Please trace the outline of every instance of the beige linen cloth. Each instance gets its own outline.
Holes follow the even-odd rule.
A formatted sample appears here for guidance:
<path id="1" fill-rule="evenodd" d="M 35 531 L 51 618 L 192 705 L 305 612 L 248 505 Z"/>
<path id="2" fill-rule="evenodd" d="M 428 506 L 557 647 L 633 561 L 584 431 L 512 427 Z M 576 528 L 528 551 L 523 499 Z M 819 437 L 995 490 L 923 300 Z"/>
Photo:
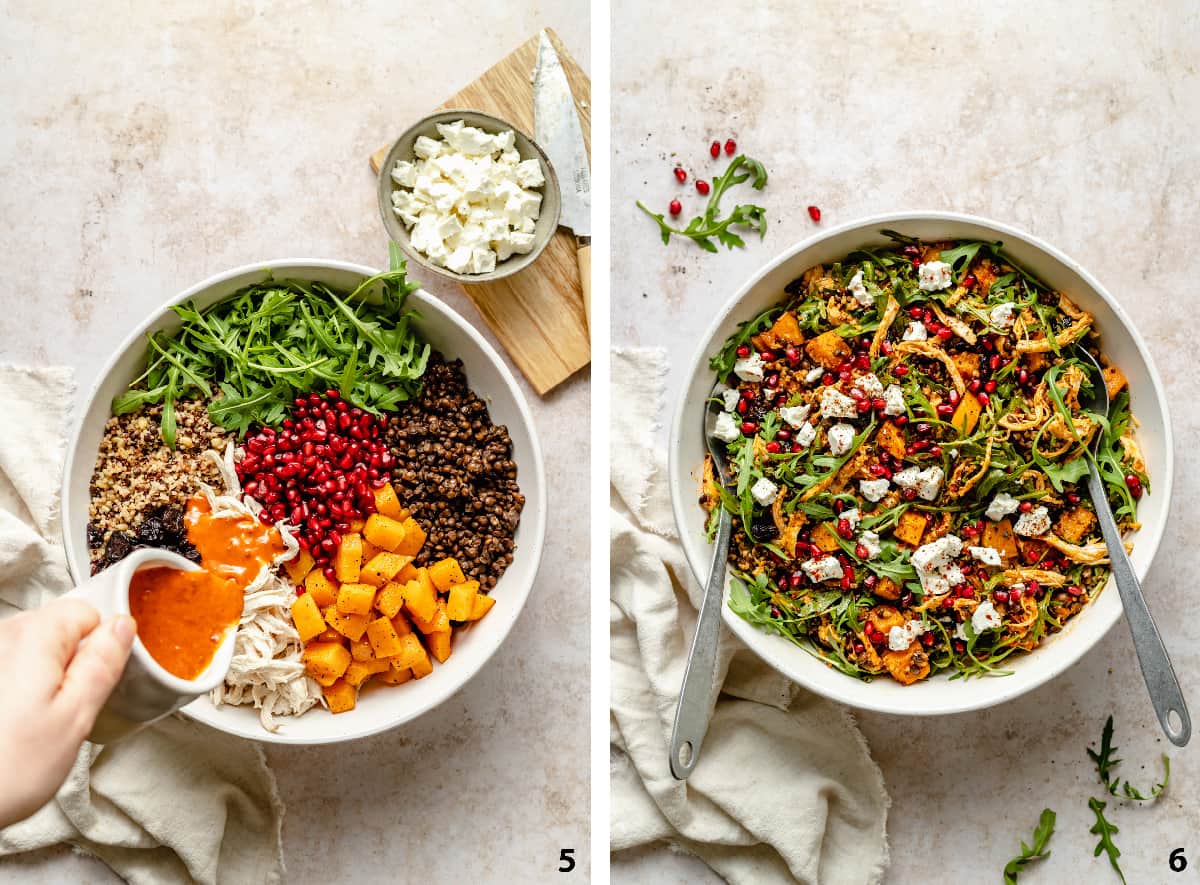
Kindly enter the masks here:
<path id="1" fill-rule="evenodd" d="M 281 834 L 283 809 L 261 746 L 213 731 L 181 717 L 170 717 L 132 737 L 106 747 L 85 743 L 70 774 L 55 798 L 31 818 L 0 832 L 0 857 L 66 843 L 85 854 L 99 858 L 127 881 L 143 885 L 181 882 L 222 883 L 279 883 L 283 877 Z M 0 616 L 42 604 L 71 587 L 61 537 L 59 498 L 67 427 L 74 387 L 70 369 L 28 369 L 0 365 L 0 413 L 4 426 L 0 439 Z"/>
<path id="2" fill-rule="evenodd" d="M 611 848 L 616 852 L 658 842 L 699 858 L 732 884 L 801 882 L 805 885 L 870 885 L 881 881 L 888 859 L 886 816 L 889 804 L 882 777 L 848 711 L 805 691 L 770 669 L 723 627 L 718 660 L 719 690 L 698 765 L 687 782 L 674 781 L 668 767 L 668 743 L 702 589 L 693 579 L 673 526 L 663 451 L 653 442 L 662 404 L 666 363 L 661 350 L 616 350 L 612 354 L 611 491 Z"/>

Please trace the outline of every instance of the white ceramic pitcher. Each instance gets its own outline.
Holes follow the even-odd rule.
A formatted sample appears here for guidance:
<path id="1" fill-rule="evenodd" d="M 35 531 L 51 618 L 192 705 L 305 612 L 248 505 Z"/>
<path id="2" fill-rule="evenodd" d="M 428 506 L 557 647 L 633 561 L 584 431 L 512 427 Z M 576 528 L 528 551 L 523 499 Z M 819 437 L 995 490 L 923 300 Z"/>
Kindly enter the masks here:
<path id="1" fill-rule="evenodd" d="M 206 670 L 193 680 L 185 680 L 170 673 L 155 661 L 138 636 L 134 639 L 130 656 L 118 684 L 99 714 L 88 739 L 96 743 L 109 743 L 126 736 L 182 707 L 195 698 L 207 693 L 222 683 L 229 668 L 235 644 L 236 630 L 231 627 Z M 105 618 L 120 614 L 130 615 L 129 592 L 131 579 L 136 572 L 147 568 L 164 567 L 188 571 L 200 570 L 198 565 L 170 551 L 154 548 L 141 548 L 85 582 L 65 595 L 86 600 Z"/>

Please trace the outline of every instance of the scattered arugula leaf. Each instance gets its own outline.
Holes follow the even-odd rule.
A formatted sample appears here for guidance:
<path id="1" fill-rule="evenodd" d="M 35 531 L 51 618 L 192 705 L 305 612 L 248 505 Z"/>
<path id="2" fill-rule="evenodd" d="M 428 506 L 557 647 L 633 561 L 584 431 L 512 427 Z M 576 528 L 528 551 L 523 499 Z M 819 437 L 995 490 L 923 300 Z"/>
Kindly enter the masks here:
<path id="1" fill-rule="evenodd" d="M 1135 801 L 1144 802 L 1152 801 L 1160 796 L 1167 789 L 1170 779 L 1170 759 L 1164 754 L 1162 758 L 1164 766 L 1164 779 L 1151 787 L 1149 797 L 1143 794 L 1127 780 L 1122 781 L 1120 777 L 1113 774 L 1114 770 L 1121 760 L 1113 757 L 1118 748 L 1112 744 L 1114 725 L 1110 714 L 1102 731 L 1101 745 L 1098 751 L 1087 748 L 1088 755 L 1096 765 L 1100 781 L 1105 787 L 1109 794 L 1115 796 L 1122 794 L 1127 798 Z"/>
<path id="2" fill-rule="evenodd" d="M 761 191 L 768 181 L 768 174 L 762 163 L 745 155 L 737 155 L 723 174 L 713 179 L 710 196 L 703 215 L 693 218 L 685 229 L 676 228 L 667 222 L 662 213 L 655 213 L 639 200 L 636 205 L 658 223 L 663 244 L 669 243 L 672 235 L 688 237 L 704 250 L 715 253 L 719 250 L 712 238 L 729 248 L 744 247 L 745 241 L 730 228 L 743 227 L 764 237 L 767 225 L 766 210 L 762 207 L 750 204 L 739 204 L 723 219 L 718 218 L 720 198 L 732 187 L 749 180 L 752 188 Z"/>
<path id="3" fill-rule="evenodd" d="M 1021 840 L 1021 854 L 1008 862 L 1003 871 L 1005 885 L 1018 885 L 1018 876 L 1028 863 L 1048 857 L 1051 853 L 1045 849 L 1053 833 L 1056 820 L 1056 813 L 1047 807 L 1042 812 L 1032 838 L 1032 845 L 1028 845 Z"/>
<path id="4" fill-rule="evenodd" d="M 1112 840 L 1112 835 L 1119 833 L 1119 828 L 1114 825 L 1106 819 L 1103 813 L 1107 804 L 1093 797 L 1089 799 L 1088 805 L 1096 817 L 1096 823 L 1090 828 L 1089 832 L 1100 837 L 1094 851 L 1094 856 L 1098 856 L 1103 852 L 1107 855 L 1109 862 L 1120 878 L 1122 883 L 1126 882 L 1123 872 L 1118 862 L 1121 852 Z"/>

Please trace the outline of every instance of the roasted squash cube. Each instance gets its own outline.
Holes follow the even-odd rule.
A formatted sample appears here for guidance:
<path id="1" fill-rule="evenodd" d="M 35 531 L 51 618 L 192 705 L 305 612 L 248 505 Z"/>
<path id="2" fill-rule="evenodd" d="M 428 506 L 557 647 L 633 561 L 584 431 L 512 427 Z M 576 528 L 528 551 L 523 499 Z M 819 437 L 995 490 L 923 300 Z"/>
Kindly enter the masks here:
<path id="1" fill-rule="evenodd" d="M 920 545 L 922 536 L 928 523 L 928 518 L 925 514 L 911 510 L 907 510 L 900 517 L 894 530 L 894 534 L 897 540 L 914 548 Z"/>
<path id="2" fill-rule="evenodd" d="M 362 544 L 363 548 L 362 557 L 362 561 L 364 564 L 369 562 L 379 553 L 384 551 L 364 538 Z"/>
<path id="3" fill-rule="evenodd" d="M 345 637 L 336 630 L 328 626 L 320 635 L 316 637 L 316 642 L 332 642 L 342 644 L 345 642 Z"/>
<path id="4" fill-rule="evenodd" d="M 448 557 L 428 566 L 428 573 L 437 590 L 441 593 L 446 593 L 454 585 L 467 581 L 458 562 L 452 557 Z"/>
<path id="5" fill-rule="evenodd" d="M 371 661 L 376 659 L 374 652 L 367 640 L 362 639 L 351 642 L 350 648 L 352 659 L 359 662 Z"/>
<path id="6" fill-rule="evenodd" d="M 841 362 L 851 355 L 851 349 L 844 339 L 834 329 L 820 335 L 808 342 L 805 349 L 810 358 L 819 365 L 827 369 L 836 369 Z"/>
<path id="7" fill-rule="evenodd" d="M 377 658 L 388 658 L 399 654 L 401 650 L 401 642 L 390 620 L 384 616 L 370 622 L 366 629 L 367 637 L 375 653 Z"/>
<path id="8" fill-rule="evenodd" d="M 368 616 L 357 614 L 344 614 L 338 611 L 336 605 L 331 605 L 324 610 L 324 617 L 330 627 L 349 640 L 355 641 L 361 638 L 369 620 Z"/>
<path id="9" fill-rule="evenodd" d="M 326 624 L 315 601 L 310 594 L 306 593 L 296 598 L 291 607 L 291 613 L 293 621 L 302 642 L 306 643 L 326 630 Z"/>
<path id="10" fill-rule="evenodd" d="M 399 636 L 403 636 L 413 632 L 412 626 L 403 612 L 399 612 L 391 619 L 393 626 Z"/>
<path id="11" fill-rule="evenodd" d="M 308 644 L 303 651 L 302 658 L 308 674 L 322 686 L 330 686 L 341 677 L 351 663 L 351 653 L 339 642 L 314 642 Z"/>
<path id="12" fill-rule="evenodd" d="M 345 680 L 339 680 L 331 685 L 323 688 L 323 694 L 332 714 L 336 714 L 353 710 L 356 704 L 357 692 L 355 685 Z"/>
<path id="13" fill-rule="evenodd" d="M 343 537 L 335 558 L 334 565 L 336 575 L 339 582 L 344 583 L 355 583 L 359 581 L 359 574 L 362 562 L 362 536 L 352 533 Z"/>
<path id="14" fill-rule="evenodd" d="M 823 552 L 836 552 L 841 549 L 835 532 L 827 524 L 821 523 L 814 527 L 811 534 L 813 544 L 817 545 Z"/>
<path id="15" fill-rule="evenodd" d="M 372 610 L 376 592 L 376 588 L 368 584 L 354 583 L 344 583 L 340 587 L 335 605 L 340 613 L 350 615 L 368 615 Z"/>
<path id="16" fill-rule="evenodd" d="M 384 551 L 377 554 L 364 566 L 360 574 L 360 580 L 364 583 L 380 588 L 393 579 L 400 570 L 411 561 L 410 557 Z"/>
<path id="17" fill-rule="evenodd" d="M 390 665 L 385 661 L 376 659 L 368 661 L 352 661 L 342 678 L 352 686 L 359 687 L 373 675 L 390 669 Z"/>
<path id="18" fill-rule="evenodd" d="M 428 654 L 424 654 L 422 658 L 415 662 L 411 667 L 411 671 L 414 678 L 419 679 L 433 672 L 432 662 Z"/>
<path id="19" fill-rule="evenodd" d="M 399 637 L 400 651 L 390 659 L 390 664 L 393 669 L 405 669 L 410 668 L 419 663 L 421 659 L 427 659 L 427 654 L 419 639 L 415 633 L 410 633 Z"/>
<path id="20" fill-rule="evenodd" d="M 478 593 L 473 602 L 473 608 L 468 620 L 473 621 L 478 621 L 489 612 L 496 602 L 495 598 L 483 593 Z"/>
<path id="21" fill-rule="evenodd" d="M 907 456 L 907 445 L 904 432 L 891 421 L 887 421 L 880 428 L 876 435 L 876 442 L 879 447 L 901 461 Z"/>
<path id="22" fill-rule="evenodd" d="M 898 600 L 901 595 L 901 590 L 900 586 L 896 581 L 889 577 L 882 577 L 878 581 L 873 591 L 875 595 L 881 598 L 889 600 Z"/>
<path id="23" fill-rule="evenodd" d="M 996 522 L 986 520 L 982 539 L 982 545 L 998 550 L 1004 559 L 1015 559 L 1018 555 L 1015 537 L 1011 520 L 1006 518 Z"/>
<path id="24" fill-rule="evenodd" d="M 372 543 L 384 550 L 395 551 L 404 540 L 405 530 L 403 523 L 378 513 L 373 513 L 368 518 L 363 530 L 364 537 Z"/>
<path id="25" fill-rule="evenodd" d="M 418 580 L 412 580 L 405 585 L 403 593 L 406 611 L 415 618 L 427 620 L 433 617 L 436 611 L 436 596 L 431 589 Z"/>
<path id="26" fill-rule="evenodd" d="M 1090 533 L 1096 524 L 1096 517 L 1092 510 L 1085 507 L 1079 506 L 1062 514 L 1055 526 L 1055 533 L 1061 538 L 1071 543 L 1078 543 Z"/>
<path id="27" fill-rule="evenodd" d="M 394 667 L 390 667 L 375 676 L 376 681 L 391 685 L 397 685 L 405 683 L 411 680 L 412 674 L 410 668 L 404 668 L 398 669 Z"/>
<path id="28" fill-rule="evenodd" d="M 451 654 L 451 643 L 452 633 L 448 631 L 447 632 L 435 633 L 429 635 L 426 639 L 429 654 L 440 663 L 444 663 Z"/>
<path id="29" fill-rule="evenodd" d="M 327 579 L 321 571 L 313 569 L 306 577 L 304 583 L 306 590 L 313 598 L 319 608 L 324 609 L 336 601 L 337 585 Z"/>
<path id="30" fill-rule="evenodd" d="M 373 491 L 376 505 L 376 511 L 380 514 L 401 523 L 410 515 L 401 505 L 392 484 L 388 483 L 382 487 Z"/>
<path id="31" fill-rule="evenodd" d="M 474 599 L 478 592 L 479 585 L 477 581 L 467 581 L 450 588 L 446 609 L 447 615 L 451 621 L 465 621 L 469 619 L 474 603 Z"/>
<path id="32" fill-rule="evenodd" d="M 982 406 L 978 399 L 970 393 L 966 393 L 960 401 L 952 416 L 951 423 L 958 431 L 961 436 L 968 436 L 973 433 L 982 412 Z"/>
<path id="33" fill-rule="evenodd" d="M 1114 398 L 1117 394 L 1127 386 L 1128 382 L 1125 376 L 1120 369 L 1114 366 L 1108 366 L 1102 370 L 1102 377 L 1104 381 L 1108 395 L 1110 399 Z"/>
<path id="34" fill-rule="evenodd" d="M 394 552 L 415 557 L 420 551 L 427 537 L 425 532 L 414 518 L 410 517 L 403 522 L 404 534 L 403 540 Z"/>
<path id="35" fill-rule="evenodd" d="M 431 634 L 452 631 L 452 626 L 445 608 L 445 602 L 439 599 L 436 603 L 434 614 L 428 619 L 420 618 L 410 612 L 411 621 L 421 633 L 427 636 Z"/>
<path id="36" fill-rule="evenodd" d="M 409 564 L 405 566 L 393 577 L 393 581 L 402 585 L 418 579 L 418 568 L 410 562 Z"/>
<path id="37" fill-rule="evenodd" d="M 390 618 L 394 618 L 403 606 L 404 602 L 403 595 L 404 589 L 403 585 L 393 581 L 386 584 L 377 593 L 374 600 L 374 606 L 380 613 Z"/>
<path id="38" fill-rule="evenodd" d="M 315 563 L 314 559 L 309 551 L 301 549 L 294 558 L 284 564 L 285 571 L 294 584 L 300 585 L 312 569 Z"/>

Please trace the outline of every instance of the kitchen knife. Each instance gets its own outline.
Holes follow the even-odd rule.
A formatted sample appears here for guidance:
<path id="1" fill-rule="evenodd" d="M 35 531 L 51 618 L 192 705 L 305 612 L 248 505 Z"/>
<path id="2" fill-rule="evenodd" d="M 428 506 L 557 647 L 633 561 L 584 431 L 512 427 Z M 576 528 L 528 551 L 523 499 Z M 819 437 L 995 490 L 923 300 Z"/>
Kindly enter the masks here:
<path id="1" fill-rule="evenodd" d="M 560 59 L 544 29 L 540 34 L 534 78 L 534 104 L 535 140 L 548 156 L 558 176 L 561 192 L 560 225 L 569 229 L 576 237 L 577 253 L 585 310 L 590 325 L 590 176 L 588 156 L 573 95 Z"/>

